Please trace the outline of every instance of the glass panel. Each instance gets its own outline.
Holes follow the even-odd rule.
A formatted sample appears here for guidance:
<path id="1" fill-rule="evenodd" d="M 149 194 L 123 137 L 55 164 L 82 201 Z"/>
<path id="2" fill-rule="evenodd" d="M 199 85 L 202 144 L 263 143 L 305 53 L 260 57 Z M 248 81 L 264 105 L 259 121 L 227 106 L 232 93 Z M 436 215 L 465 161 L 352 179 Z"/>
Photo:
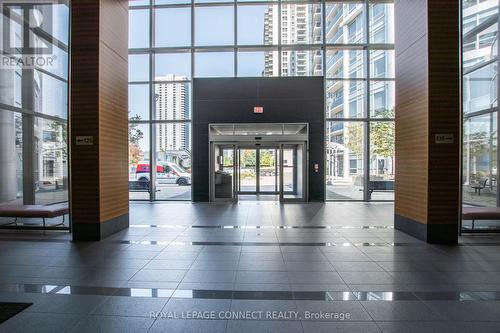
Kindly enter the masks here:
<path id="1" fill-rule="evenodd" d="M 308 126 L 305 124 L 287 124 L 285 123 L 283 127 L 283 134 L 286 135 L 298 135 L 302 134 L 303 135 L 308 134 Z M 282 133 L 277 133 L 280 134 Z"/>
<path id="2" fill-rule="evenodd" d="M 370 178 L 368 192 L 369 198 L 373 200 L 394 200 L 395 159 L 395 151 L 394 122 L 370 122 Z"/>
<path id="3" fill-rule="evenodd" d="M 181 82 L 174 82 L 170 83 L 159 83 L 155 84 L 155 120 L 185 120 L 190 118 L 190 84 Z"/>
<path id="4" fill-rule="evenodd" d="M 0 69 L 0 103 L 20 108 L 22 107 L 23 98 L 22 97 L 22 69 L 19 67 L 15 68 L 4 68 Z"/>
<path id="5" fill-rule="evenodd" d="M 332 200 L 363 200 L 364 178 L 363 155 L 364 157 L 365 124 L 362 122 L 339 122 L 333 121 L 326 124 L 326 141 L 325 145 L 326 151 L 326 198 Z"/>
<path id="6" fill-rule="evenodd" d="M 191 46 L 191 8 L 159 8 L 155 10 L 155 47 Z"/>
<path id="7" fill-rule="evenodd" d="M 129 120 L 149 120 L 149 107 L 150 103 L 149 101 L 150 97 L 149 92 L 149 84 L 129 84 Z"/>
<path id="8" fill-rule="evenodd" d="M 464 75 L 463 82 L 463 112 L 465 114 L 488 109 L 498 106 L 497 88 L 498 80 L 498 72 L 496 63 L 493 63 L 480 68 L 468 74 Z"/>
<path id="9" fill-rule="evenodd" d="M 23 188 L 23 174 L 22 135 L 22 118 L 21 114 L 3 110 L 0 110 L 0 176 L 2 180 L 0 183 L 0 204 L 5 203 L 11 203 L 22 204 Z M 4 219 L 0 218 L 0 222 L 12 222 L 12 219 Z"/>
<path id="10" fill-rule="evenodd" d="M 281 11 L 281 44 L 318 44 L 322 43 L 322 21 L 321 4 L 307 4 L 282 4 Z M 277 29 L 278 25 L 277 16 L 273 16 L 273 21 L 267 29 L 271 34 L 273 28 Z"/>
<path id="11" fill-rule="evenodd" d="M 191 2 L 191 0 L 154 0 L 156 6 L 157 5 L 161 5 L 178 4 L 190 4 Z"/>
<path id="12" fill-rule="evenodd" d="M 282 150 L 283 158 L 283 196 L 284 199 L 303 199 L 304 197 L 303 179 L 304 175 L 304 167 L 303 160 L 305 152 L 303 144 L 298 144 L 294 145 L 285 145 Z"/>
<path id="13" fill-rule="evenodd" d="M 260 166 L 259 175 L 259 192 L 278 192 L 278 183 L 277 179 L 278 175 L 277 168 L 277 149 L 259 149 L 259 162 Z"/>
<path id="14" fill-rule="evenodd" d="M 483 206 L 496 206 L 497 184 L 497 112 L 468 119 L 464 121 L 463 152 L 463 202 L 466 204 L 473 204 Z"/>
<path id="15" fill-rule="evenodd" d="M 68 53 L 65 51 L 53 45 L 52 52 L 52 59 L 55 59 L 50 63 L 45 61 L 42 66 L 38 66 L 36 67 L 49 72 L 63 79 L 68 79 Z"/>
<path id="16" fill-rule="evenodd" d="M 463 37 L 462 41 L 463 45 L 463 66 L 465 71 L 472 67 L 477 66 L 493 59 L 498 55 L 498 19 L 499 11 L 498 1 L 494 0 L 472 1 L 463 0 L 463 20 L 462 29 Z"/>
<path id="17" fill-rule="evenodd" d="M 129 82 L 140 81 L 149 81 L 149 72 L 150 68 L 149 55 L 147 54 L 140 54 L 138 55 L 129 55 L 129 62 L 128 66 L 129 70 Z"/>
<path id="18" fill-rule="evenodd" d="M 364 12 L 364 4 L 357 2 L 348 3 L 344 2 L 326 2 L 326 43 L 335 44 L 353 44 L 364 43 L 366 42 L 364 25 L 365 19 L 363 14 Z"/>
<path id="19" fill-rule="evenodd" d="M 283 132 L 283 125 L 281 124 L 234 124 L 234 135 L 262 136 L 269 135 L 281 135 Z"/>
<path id="20" fill-rule="evenodd" d="M 234 45 L 234 6 L 215 6 L 213 7 L 195 7 L 195 45 L 199 46 L 222 45 Z"/>
<path id="21" fill-rule="evenodd" d="M 283 195 L 287 194 L 289 196 L 294 193 L 294 189 L 296 186 L 295 176 L 294 175 L 296 172 L 295 168 L 296 164 L 296 158 L 294 153 L 294 149 L 290 148 L 283 148 L 282 152 L 283 156 L 283 163 L 282 161 L 283 169 Z"/>
<path id="22" fill-rule="evenodd" d="M 395 78 L 395 65 L 394 50 L 374 50 L 370 52 L 370 78 Z"/>
<path id="23" fill-rule="evenodd" d="M 223 124 L 219 124 L 217 125 L 210 125 L 210 135 L 233 135 L 234 133 L 234 128 L 233 124 L 221 125 Z"/>
<path id="24" fill-rule="evenodd" d="M 129 0 L 129 6 L 138 6 L 149 5 L 150 3 L 150 1 L 148 0 Z M 157 1 L 159 0 L 155 0 Z"/>
<path id="25" fill-rule="evenodd" d="M 214 178 L 215 198 L 222 199 L 229 199 L 234 198 L 234 193 L 233 189 L 234 183 L 234 147 L 226 147 L 215 145 L 214 148 L 215 158 L 215 162 L 216 168 Z"/>
<path id="26" fill-rule="evenodd" d="M 363 118 L 365 115 L 366 104 L 365 93 L 366 81 L 347 81 L 327 80 L 326 87 L 326 92 L 327 118 Z"/>
<path id="27" fill-rule="evenodd" d="M 235 0 L 194 0 L 194 2 L 198 4 L 199 2 L 199 4 L 204 3 L 208 3 L 221 2 L 219 3 L 226 2 L 232 2 Z"/>
<path id="28" fill-rule="evenodd" d="M 239 149 L 239 175 L 240 179 L 239 184 L 240 187 L 239 192 L 256 192 L 257 190 L 256 162 L 257 149 Z"/>
<path id="29" fill-rule="evenodd" d="M 364 65 L 365 60 L 365 52 L 361 50 L 345 50 L 329 49 L 327 52 L 326 57 L 327 65 L 326 63 L 327 78 L 356 78 L 360 79 L 366 77 Z"/>
<path id="30" fill-rule="evenodd" d="M 237 2 L 244 2 L 242 3 L 247 2 L 276 2 L 279 0 L 237 0 Z"/>
<path id="31" fill-rule="evenodd" d="M 67 118 L 68 110 L 68 87 L 66 82 L 57 79 L 53 77 L 38 71 L 36 71 L 34 84 L 35 94 L 35 104 L 34 102 L 35 112 L 41 113 L 62 118 Z"/>
<path id="32" fill-rule="evenodd" d="M 145 200 L 149 200 L 150 196 L 149 192 L 151 187 L 150 184 L 150 155 L 149 124 L 139 124 L 129 123 L 128 135 L 129 137 L 129 198 L 132 200 L 136 200 L 140 199 Z"/>
<path id="33" fill-rule="evenodd" d="M 191 200 L 191 135 L 190 131 L 191 127 L 189 123 L 162 123 L 156 125 L 156 151 L 157 171 L 156 200 Z"/>
<path id="34" fill-rule="evenodd" d="M 68 200 L 68 165 L 67 160 L 68 156 L 67 139 L 67 124 L 41 118 L 35 117 L 34 140 L 34 149 L 35 153 L 34 160 L 35 188 L 35 200 L 36 204 L 47 204 L 66 201 Z"/>
<path id="35" fill-rule="evenodd" d="M 249 77 L 272 76 L 278 76 L 278 71 L 273 64 L 277 63 L 278 59 L 278 51 L 258 51 L 253 52 L 238 52 L 238 77 Z"/>
<path id="36" fill-rule="evenodd" d="M 272 45 L 278 43 L 278 32 L 277 30 L 278 24 L 277 20 L 278 16 L 278 6 L 274 5 L 256 5 L 252 6 L 248 5 L 243 6 L 239 5 L 237 9 L 238 13 L 238 26 L 238 38 L 237 43 L 240 45 Z"/>
<path id="37" fill-rule="evenodd" d="M 196 52 L 195 55 L 195 77 L 229 77 L 234 76 L 234 52 Z"/>
<path id="38" fill-rule="evenodd" d="M 369 7 L 370 17 L 369 16 L 370 28 L 370 43 L 394 43 L 394 4 L 386 3 L 371 3 Z"/>
<path id="39" fill-rule="evenodd" d="M 33 7 L 39 12 L 37 12 L 40 16 L 41 25 L 39 26 L 44 32 L 49 34 L 53 38 L 67 45 L 69 33 L 68 29 L 69 25 L 69 8 L 67 4 L 61 3 L 58 4 L 54 3 L 47 4 L 37 5 Z M 49 19 L 44 19 L 45 15 L 49 17 Z M 8 0 L 4 4 L 8 4 Z"/>
<path id="40" fill-rule="evenodd" d="M 174 80 L 185 80 L 191 78 L 191 53 L 170 53 L 168 54 L 155 54 L 155 81 Z"/>
<path id="41" fill-rule="evenodd" d="M 370 81 L 370 116 L 378 118 L 394 118 L 395 114 L 395 81 Z"/>
<path id="42" fill-rule="evenodd" d="M 138 10 L 129 10 L 129 48 L 149 48 L 149 34 L 150 14 L 149 9 L 142 9 Z"/>
<path id="43" fill-rule="evenodd" d="M 322 61 L 323 59 L 321 50 L 285 50 L 281 52 L 281 59 L 282 63 L 281 72 L 282 76 L 323 76 L 322 67 Z M 273 63 L 273 66 L 277 66 L 277 63 Z"/>

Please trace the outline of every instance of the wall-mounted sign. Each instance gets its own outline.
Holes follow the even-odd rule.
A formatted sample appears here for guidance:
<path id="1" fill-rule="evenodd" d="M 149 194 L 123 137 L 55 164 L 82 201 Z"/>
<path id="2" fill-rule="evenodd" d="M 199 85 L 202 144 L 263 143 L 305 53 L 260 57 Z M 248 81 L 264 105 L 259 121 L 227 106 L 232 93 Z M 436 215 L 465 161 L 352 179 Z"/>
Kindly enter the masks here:
<path id="1" fill-rule="evenodd" d="M 75 144 L 78 145 L 93 145 L 93 136 L 76 136 L 75 140 Z"/>
<path id="2" fill-rule="evenodd" d="M 257 105 L 255 108 L 254 106 L 254 111 L 252 111 L 256 114 L 260 114 L 264 113 L 264 111 L 263 107 L 259 107 L 261 106 L 257 107 Z"/>
<path id="3" fill-rule="evenodd" d="M 452 133 L 444 133 L 440 134 L 435 134 L 435 143 L 438 144 L 453 144 L 454 142 L 454 134 Z"/>

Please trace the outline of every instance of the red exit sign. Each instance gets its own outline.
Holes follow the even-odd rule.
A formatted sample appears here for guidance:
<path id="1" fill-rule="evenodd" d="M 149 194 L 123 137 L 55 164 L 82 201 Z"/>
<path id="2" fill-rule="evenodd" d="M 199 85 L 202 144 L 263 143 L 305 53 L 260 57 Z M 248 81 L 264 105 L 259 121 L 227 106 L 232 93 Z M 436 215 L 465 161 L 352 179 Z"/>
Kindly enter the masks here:
<path id="1" fill-rule="evenodd" d="M 256 114 L 260 114 L 264 113 L 264 108 L 259 106 L 260 107 L 254 107 L 254 113 Z"/>

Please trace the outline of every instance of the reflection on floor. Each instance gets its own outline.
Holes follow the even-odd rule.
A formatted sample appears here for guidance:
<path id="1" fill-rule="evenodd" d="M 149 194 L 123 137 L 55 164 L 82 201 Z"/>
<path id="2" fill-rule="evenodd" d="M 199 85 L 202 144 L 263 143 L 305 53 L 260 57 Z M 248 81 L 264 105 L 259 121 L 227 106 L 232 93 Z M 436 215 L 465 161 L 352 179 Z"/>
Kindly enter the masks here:
<path id="1" fill-rule="evenodd" d="M 255 195 L 245 194 L 241 194 L 237 197 L 239 201 L 265 201 L 278 202 L 279 200 L 279 195 L 267 194 L 259 194 Z"/>
<path id="2" fill-rule="evenodd" d="M 326 196 L 327 200 L 363 200 L 363 186 L 351 184 L 338 184 L 328 185 L 326 187 Z M 371 200 L 386 200 L 384 201 L 394 200 L 394 191 L 388 191 L 386 192 L 373 192 L 371 196 Z"/>
<path id="3" fill-rule="evenodd" d="M 166 200 L 187 201 L 191 200 L 191 185 L 182 186 L 175 184 L 158 184 L 156 190 L 156 200 Z M 150 193 L 147 191 L 130 191 L 129 196 L 130 200 L 150 200 Z"/>
<path id="4" fill-rule="evenodd" d="M 101 242 L 73 244 L 66 233 L 0 233 L 0 302 L 34 302 L 31 307 L 0 325 L 0 332 L 334 332 L 426 332 L 447 330 L 451 332 L 497 332 L 500 325 L 500 237 L 481 235 L 463 237 L 461 246 L 453 247 L 429 245 L 392 228 L 393 208 L 391 204 L 341 203 L 281 204 L 274 202 L 242 201 L 238 204 L 148 203 L 131 203 L 131 227 Z"/>

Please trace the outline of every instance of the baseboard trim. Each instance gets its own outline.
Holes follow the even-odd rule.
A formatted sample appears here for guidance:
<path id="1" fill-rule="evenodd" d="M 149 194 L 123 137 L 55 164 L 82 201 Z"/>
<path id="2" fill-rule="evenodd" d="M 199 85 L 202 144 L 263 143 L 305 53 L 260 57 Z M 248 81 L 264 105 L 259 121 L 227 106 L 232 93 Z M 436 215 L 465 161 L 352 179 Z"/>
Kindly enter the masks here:
<path id="1" fill-rule="evenodd" d="M 129 215 L 128 213 L 109 220 L 98 223 L 73 223 L 72 228 L 72 237 L 74 241 L 98 241 L 108 237 L 113 234 L 129 227 Z"/>

